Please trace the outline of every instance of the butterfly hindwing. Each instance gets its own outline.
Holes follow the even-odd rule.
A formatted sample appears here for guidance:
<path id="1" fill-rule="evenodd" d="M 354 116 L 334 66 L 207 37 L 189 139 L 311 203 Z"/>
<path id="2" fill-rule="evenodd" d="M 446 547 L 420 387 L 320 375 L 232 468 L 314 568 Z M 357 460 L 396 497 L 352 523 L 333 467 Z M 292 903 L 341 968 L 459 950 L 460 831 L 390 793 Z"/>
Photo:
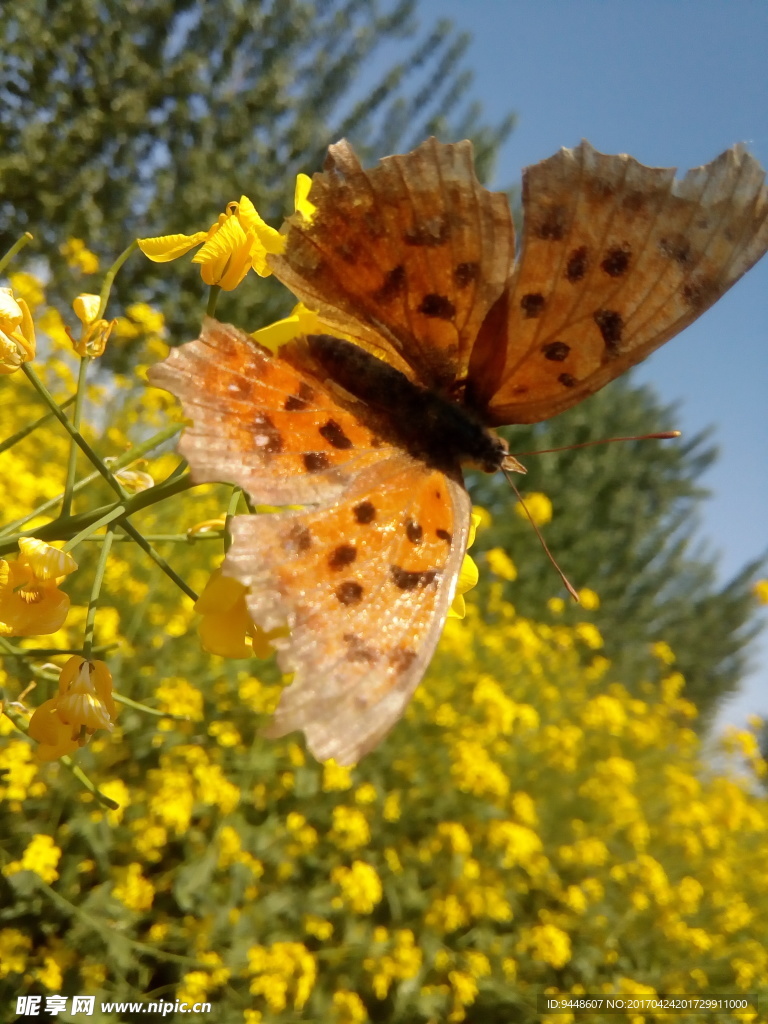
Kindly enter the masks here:
<path id="1" fill-rule="evenodd" d="M 506 284 L 513 255 L 514 233 L 506 195 L 485 190 L 474 175 L 471 142 L 444 145 L 431 138 L 409 154 L 384 158 L 378 166 L 366 172 L 345 140 L 330 147 L 324 172 L 315 176 L 309 198 L 318 207 L 310 222 L 297 213 L 289 223 L 285 254 L 269 258 L 274 274 L 310 307 L 318 311 L 328 327 L 354 339 L 425 386 L 444 389 L 465 376 L 471 348 L 485 315 Z"/>
<path id="2" fill-rule="evenodd" d="M 501 379 L 487 379 L 480 390 L 492 424 L 540 421 L 574 405 L 647 356 L 710 307 L 768 249 L 768 197 L 761 165 L 738 145 L 677 181 L 673 169 L 648 168 L 629 156 L 605 156 L 584 142 L 573 150 L 565 150 L 525 171 L 523 193 L 524 232 L 521 255 L 506 295 L 506 357 Z"/>
<path id="3" fill-rule="evenodd" d="M 458 475 L 453 479 L 401 453 L 361 472 L 336 501 L 318 508 L 267 515 L 239 516 L 232 521 L 233 542 L 223 568 L 250 589 L 246 600 L 253 620 L 267 631 L 287 623 L 291 636 L 277 643 L 282 670 L 294 673 L 294 680 L 284 692 L 266 735 L 276 737 L 301 728 L 312 753 L 321 761 L 332 757 L 342 764 L 355 763 L 378 743 L 402 714 L 432 655 L 452 600 L 467 541 L 470 501 Z"/>

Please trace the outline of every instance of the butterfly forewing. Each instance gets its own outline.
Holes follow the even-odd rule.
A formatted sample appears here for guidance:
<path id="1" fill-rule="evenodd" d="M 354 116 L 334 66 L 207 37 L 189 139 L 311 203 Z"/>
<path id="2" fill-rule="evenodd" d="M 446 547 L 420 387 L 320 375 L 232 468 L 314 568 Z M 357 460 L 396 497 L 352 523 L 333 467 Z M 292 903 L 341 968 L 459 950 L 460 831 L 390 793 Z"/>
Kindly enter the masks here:
<path id="1" fill-rule="evenodd" d="M 364 423 L 365 409 L 360 407 L 361 418 L 339 405 L 326 383 L 312 374 L 308 359 L 305 369 L 275 355 L 238 329 L 207 318 L 200 338 L 173 350 L 167 360 L 149 370 L 150 383 L 173 392 L 182 402 L 184 414 L 193 421 L 183 434 L 178 450 L 188 459 L 195 481 L 225 481 L 241 485 L 256 503 L 295 504 L 327 500 L 366 466 L 380 461 L 392 450 Z"/>
<path id="2" fill-rule="evenodd" d="M 706 166 L 692 170 L 682 181 L 674 181 L 674 170 L 647 168 L 628 156 L 604 156 L 584 142 L 574 150 L 565 150 L 525 171 L 523 195 L 524 231 L 522 251 L 507 295 L 506 358 L 500 384 L 491 395 L 487 379 L 481 389 L 491 423 L 536 422 L 572 406 L 638 362 L 699 316 L 763 254 L 768 246 L 768 200 L 761 167 L 742 147 L 734 147 Z"/>
<path id="3" fill-rule="evenodd" d="M 347 142 L 331 146 L 325 171 L 314 178 L 310 199 L 318 208 L 310 223 L 297 214 L 290 222 L 285 255 L 269 259 L 274 272 L 301 300 L 320 312 L 329 327 L 357 340 L 425 386 L 445 388 L 466 375 L 470 352 L 483 319 L 507 282 L 513 254 L 513 229 L 506 195 L 491 193 L 481 187 L 474 174 L 471 142 L 443 146 L 432 138 L 411 153 L 383 159 L 376 168 L 365 172 Z"/>
<path id="4" fill-rule="evenodd" d="M 314 755 L 321 760 L 333 757 L 341 764 L 353 763 L 375 746 L 401 715 L 425 669 L 439 637 L 453 595 L 466 544 L 470 503 L 459 477 L 452 479 L 403 454 L 364 470 L 337 501 L 319 508 L 275 515 L 236 517 L 231 525 L 234 541 L 224 564 L 224 573 L 233 575 L 249 588 L 248 607 L 253 620 L 267 631 L 285 623 L 291 628 L 279 654 L 282 670 L 295 673 L 293 683 L 284 691 L 267 735 L 280 736 L 301 728 Z"/>

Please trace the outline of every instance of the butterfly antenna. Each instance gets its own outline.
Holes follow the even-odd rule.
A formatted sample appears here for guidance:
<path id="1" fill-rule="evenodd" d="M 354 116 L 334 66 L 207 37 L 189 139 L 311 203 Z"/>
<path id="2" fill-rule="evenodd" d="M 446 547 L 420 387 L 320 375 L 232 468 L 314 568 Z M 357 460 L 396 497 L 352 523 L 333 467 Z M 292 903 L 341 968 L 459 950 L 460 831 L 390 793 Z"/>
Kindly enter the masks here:
<path id="1" fill-rule="evenodd" d="M 562 581 L 569 593 L 577 603 L 581 603 L 578 594 L 554 558 L 542 534 L 534 520 L 508 470 L 502 466 L 502 471 L 520 503 L 534 530 L 542 547 L 553 566 L 559 575 Z"/>
<path id="2" fill-rule="evenodd" d="M 515 454 L 523 456 L 552 453 L 569 450 L 575 450 L 592 446 L 624 441 L 634 441 L 656 439 L 660 440 L 673 439 L 682 436 L 679 430 L 672 431 L 653 433 L 641 435 L 617 437 L 604 439 L 594 440 L 576 444 L 572 444 L 548 449 L 520 452 Z"/>

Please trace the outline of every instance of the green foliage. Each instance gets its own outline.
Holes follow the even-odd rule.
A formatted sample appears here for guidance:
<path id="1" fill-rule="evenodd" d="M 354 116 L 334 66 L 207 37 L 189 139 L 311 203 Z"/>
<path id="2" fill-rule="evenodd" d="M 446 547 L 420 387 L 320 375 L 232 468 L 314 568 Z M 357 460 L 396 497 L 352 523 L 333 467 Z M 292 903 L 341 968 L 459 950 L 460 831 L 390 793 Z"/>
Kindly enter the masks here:
<path id="1" fill-rule="evenodd" d="M 420 35 L 414 16 L 414 0 L 378 3 L 367 0 L 273 0 L 266 2 L 153 0 L 149 3 L 95 0 L 51 4 L 37 0 L 9 8 L 0 22 L 4 115 L 0 129 L 0 251 L 26 229 L 34 234 L 62 294 L 99 289 L 87 277 L 76 284 L 58 248 L 63 238 L 81 238 L 110 264 L 129 238 L 207 229 L 228 202 L 247 193 L 267 220 L 277 223 L 291 210 L 294 175 L 319 169 L 328 143 L 347 135 L 367 159 L 414 145 L 433 132 L 448 140 L 470 134 L 477 142 L 480 173 L 487 173 L 494 151 L 511 127 L 511 117 L 494 127 L 482 123 L 477 105 L 466 103 L 471 76 L 461 64 L 467 41 L 444 20 Z M 185 335 L 199 323 L 201 288 L 196 268 L 179 265 L 163 280 L 146 261 L 134 260 L 121 274 L 115 289 L 119 307 L 142 298 L 162 307 L 175 337 Z M 252 279 L 222 306 L 221 316 L 246 327 L 258 303 L 259 325 L 285 314 L 291 299 L 272 282 L 260 282 L 256 291 Z M 348 100 L 352 88 L 364 93 L 356 104 Z"/>
<path id="2" fill-rule="evenodd" d="M 522 457 L 529 474 L 517 480 L 521 492 L 544 492 L 553 504 L 553 520 L 542 529 L 552 553 L 576 588 L 589 587 L 599 595 L 601 606 L 594 619 L 605 640 L 605 653 L 618 667 L 624 684 L 635 691 L 647 670 L 649 644 L 663 639 L 675 650 L 688 697 L 696 703 L 705 725 L 721 701 L 737 689 L 749 661 L 750 643 L 760 629 L 750 585 L 765 559 L 754 561 L 724 585 L 716 582 L 716 557 L 697 540 L 698 510 L 707 493 L 697 481 L 717 456 L 705 433 L 681 440 L 621 442 L 605 446 Z M 675 428 L 674 408 L 661 406 L 650 391 L 623 378 L 568 412 L 540 425 L 511 427 L 505 432 L 512 452 L 520 453 Z M 511 514 L 515 502 L 503 479 L 477 479 L 473 498 L 492 513 L 493 525 L 479 537 L 478 550 L 500 547 L 508 552 L 520 570 L 516 581 L 507 584 L 506 597 L 535 617 L 544 613 L 548 598 L 564 592 L 526 520 Z M 565 621 L 575 621 L 581 613 L 577 606 L 566 610 Z"/>

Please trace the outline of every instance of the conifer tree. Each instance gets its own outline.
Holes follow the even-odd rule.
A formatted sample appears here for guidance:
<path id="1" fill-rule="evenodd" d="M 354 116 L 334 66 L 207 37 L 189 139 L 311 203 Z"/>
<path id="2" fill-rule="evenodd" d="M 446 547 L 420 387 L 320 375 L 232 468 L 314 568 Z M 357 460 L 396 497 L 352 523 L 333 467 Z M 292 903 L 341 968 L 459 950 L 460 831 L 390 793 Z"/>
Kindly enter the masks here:
<path id="1" fill-rule="evenodd" d="M 347 135 L 368 162 L 389 152 L 406 150 L 434 133 L 445 140 L 473 136 L 481 175 L 487 172 L 497 146 L 511 129 L 512 117 L 493 127 L 482 123 L 478 106 L 468 100 L 471 76 L 462 62 L 468 40 L 445 21 L 421 30 L 415 16 L 415 0 L 245 0 L 156 0 L 130 4 L 121 0 L 33 1 L 8 8 L 0 22 L 4 117 L 0 121 L 0 252 L 27 229 L 65 293 L 97 288 L 98 279 L 74 281 L 57 247 L 68 237 L 80 237 L 109 264 L 133 237 L 207 229 L 229 201 L 247 193 L 262 214 L 277 225 L 292 208 L 295 174 L 319 170 L 328 144 Z M 162 304 L 174 333 L 193 330 L 200 317 L 202 288 L 197 269 L 181 261 L 165 276 L 138 255 L 122 270 L 117 283 L 117 303 L 145 298 Z M 290 295 L 270 282 L 250 282 L 221 303 L 221 315 L 244 325 L 261 326 L 291 305 Z"/>

